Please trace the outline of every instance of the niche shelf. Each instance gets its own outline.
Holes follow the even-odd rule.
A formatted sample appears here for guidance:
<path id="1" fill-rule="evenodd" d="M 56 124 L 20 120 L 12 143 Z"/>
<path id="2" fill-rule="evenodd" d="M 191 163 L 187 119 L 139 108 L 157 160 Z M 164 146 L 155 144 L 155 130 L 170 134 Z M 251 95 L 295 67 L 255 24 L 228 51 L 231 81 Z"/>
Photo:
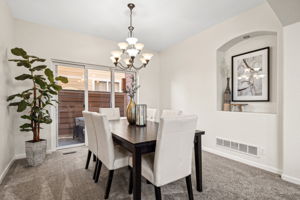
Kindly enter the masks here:
<path id="1" fill-rule="evenodd" d="M 217 65 L 216 75 L 217 77 L 217 111 L 230 112 L 232 111 L 223 111 L 223 96 L 226 86 L 226 77 L 224 72 L 224 68 L 227 68 L 229 70 L 229 74 L 231 74 L 231 57 L 242 53 L 266 47 L 270 47 L 270 84 L 269 88 L 270 92 L 270 102 L 239 102 L 245 104 L 249 104 L 245 108 L 243 112 L 253 113 L 272 114 L 276 114 L 278 109 L 278 84 L 277 86 L 278 72 L 277 65 L 279 58 L 277 48 L 278 40 L 276 32 L 264 31 L 255 31 L 257 32 L 246 33 L 234 38 L 227 42 L 217 49 L 216 53 Z M 232 92 L 232 90 L 230 82 L 230 88 Z M 239 103 L 238 101 L 233 103 Z M 229 80 L 232 81 L 232 79 Z"/>

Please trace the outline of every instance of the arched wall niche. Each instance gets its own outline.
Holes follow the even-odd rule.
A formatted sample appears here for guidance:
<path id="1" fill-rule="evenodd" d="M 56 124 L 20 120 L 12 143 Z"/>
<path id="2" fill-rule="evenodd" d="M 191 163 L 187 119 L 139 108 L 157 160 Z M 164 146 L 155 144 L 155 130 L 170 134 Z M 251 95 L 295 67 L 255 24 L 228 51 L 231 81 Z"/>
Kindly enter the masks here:
<path id="1" fill-rule="evenodd" d="M 229 69 L 228 70 L 231 79 L 231 70 L 232 66 L 231 59 L 232 56 L 262 48 L 266 47 L 270 47 L 270 83 L 269 87 L 270 93 L 270 102 L 242 102 L 249 104 L 245 108 L 244 112 L 255 113 L 277 113 L 278 102 L 277 79 L 278 75 L 277 74 L 278 70 L 277 59 L 277 45 L 278 47 L 277 33 L 272 31 L 254 31 L 256 32 L 246 33 L 236 37 L 227 42 L 217 49 L 216 55 L 217 59 L 217 110 L 222 112 L 223 108 L 223 94 L 226 87 L 226 80 L 225 69 Z M 230 90 L 231 88 L 231 82 L 230 84 Z"/>

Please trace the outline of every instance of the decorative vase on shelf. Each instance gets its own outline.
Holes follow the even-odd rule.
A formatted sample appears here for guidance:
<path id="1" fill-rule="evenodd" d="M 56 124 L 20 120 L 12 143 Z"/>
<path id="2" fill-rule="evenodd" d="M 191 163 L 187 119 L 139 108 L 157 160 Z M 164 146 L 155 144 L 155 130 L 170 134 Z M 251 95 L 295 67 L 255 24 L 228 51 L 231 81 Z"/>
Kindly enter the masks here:
<path id="1" fill-rule="evenodd" d="M 228 78 L 227 76 L 227 86 L 224 93 L 224 105 L 223 110 L 226 111 L 231 111 L 231 104 L 230 106 L 231 102 L 231 91 L 229 86 L 230 80 L 229 76 Z"/>
<path id="2" fill-rule="evenodd" d="M 126 113 L 128 122 L 130 123 L 128 124 L 134 125 L 136 122 L 136 105 L 133 99 L 134 98 L 130 98 L 130 101 L 128 105 Z"/>

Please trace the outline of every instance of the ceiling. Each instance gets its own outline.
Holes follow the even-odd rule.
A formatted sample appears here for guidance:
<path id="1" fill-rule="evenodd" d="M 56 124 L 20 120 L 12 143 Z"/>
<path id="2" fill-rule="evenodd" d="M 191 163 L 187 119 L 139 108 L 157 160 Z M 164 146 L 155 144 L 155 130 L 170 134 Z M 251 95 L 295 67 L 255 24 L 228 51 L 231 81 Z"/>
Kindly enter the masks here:
<path id="1" fill-rule="evenodd" d="M 133 24 L 135 27 L 135 36 L 146 45 L 146 48 L 158 51 L 162 50 L 172 45 L 213 25 L 221 22 L 231 17 L 235 16 L 266 1 L 263 0 L 129 0 L 32 0 L 6 0 L 10 7 L 15 18 L 37 23 L 70 30 L 95 35 L 107 39 L 118 41 L 124 41 L 128 34 L 127 29 L 129 21 L 129 13 L 127 5 L 130 2 L 136 3 L 136 7 L 134 11 Z"/>

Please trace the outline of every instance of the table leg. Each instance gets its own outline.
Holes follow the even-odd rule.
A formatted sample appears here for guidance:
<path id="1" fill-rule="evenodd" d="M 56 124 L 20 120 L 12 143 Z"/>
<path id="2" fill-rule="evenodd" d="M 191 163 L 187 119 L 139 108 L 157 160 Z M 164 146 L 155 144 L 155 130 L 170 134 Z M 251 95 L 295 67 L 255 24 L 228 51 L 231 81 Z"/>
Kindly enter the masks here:
<path id="1" fill-rule="evenodd" d="M 133 199 L 136 200 L 141 200 L 141 153 L 140 149 L 136 148 L 133 153 L 133 187 Z"/>
<path id="2" fill-rule="evenodd" d="M 194 145 L 195 157 L 195 163 L 196 175 L 197 191 L 202 192 L 202 150 L 201 139 L 201 135 L 199 134 L 200 135 L 195 135 Z"/>

